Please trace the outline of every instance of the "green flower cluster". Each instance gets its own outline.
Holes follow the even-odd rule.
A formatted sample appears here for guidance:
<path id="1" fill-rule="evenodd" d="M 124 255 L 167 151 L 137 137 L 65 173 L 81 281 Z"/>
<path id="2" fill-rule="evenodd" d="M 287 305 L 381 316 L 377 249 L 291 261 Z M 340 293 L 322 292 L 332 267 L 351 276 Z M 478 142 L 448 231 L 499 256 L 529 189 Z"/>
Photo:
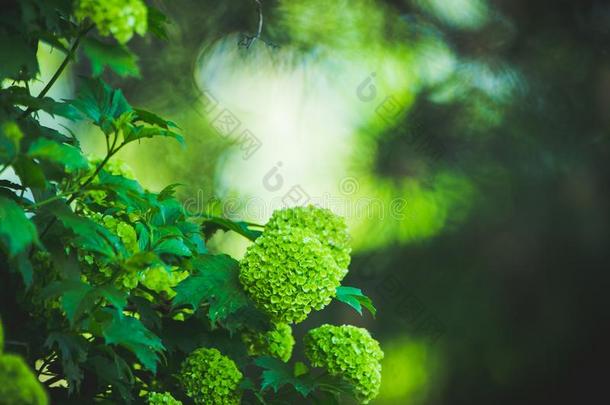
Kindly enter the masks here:
<path id="1" fill-rule="evenodd" d="M 148 405 L 182 405 L 181 401 L 177 400 L 168 392 L 161 393 L 155 392 L 150 392 L 147 397 Z"/>
<path id="2" fill-rule="evenodd" d="M 5 354 L 0 356 L 0 402 L 4 405 L 48 405 L 48 398 L 46 392 L 34 374 L 28 367 L 24 360 L 20 356 Z"/>
<path id="3" fill-rule="evenodd" d="M 114 158 L 104 164 L 104 171 L 105 171 L 115 176 L 121 176 L 133 180 L 136 178 L 135 173 L 131 167 L 125 162 L 119 159 Z M 88 191 L 81 197 L 77 198 L 77 202 L 88 199 L 99 205 L 107 207 L 113 206 L 117 203 L 111 199 L 109 199 L 106 191 L 93 189 Z M 89 162 L 89 166 L 87 175 L 83 177 L 82 182 L 85 182 L 88 177 L 95 172 L 98 166 L 102 163 L 103 159 L 87 155 Z M 99 183 L 99 179 L 97 178 L 91 183 L 95 185 Z"/>
<path id="4" fill-rule="evenodd" d="M 125 177 L 129 179 L 135 179 L 136 177 L 135 172 L 129 164 L 123 160 L 115 157 L 104 164 L 103 169 L 107 172 L 113 175 L 117 176 L 121 176 Z M 97 158 L 91 158 L 91 170 L 95 170 L 99 164 L 101 164 L 103 159 Z"/>
<path id="5" fill-rule="evenodd" d="M 308 229 L 315 233 L 321 242 L 328 247 L 329 247 L 336 262 L 340 267 L 345 269 L 349 266 L 351 249 L 350 244 L 350 238 L 345 221 L 342 217 L 336 215 L 330 210 L 310 205 L 306 207 L 300 207 L 288 208 L 275 211 L 264 228 L 272 230 L 283 229 L 294 227 Z"/>
<path id="6" fill-rule="evenodd" d="M 242 334 L 242 339 L 248 350 L 248 355 L 253 356 L 261 356 L 266 355 L 278 358 L 285 362 L 290 359 L 295 342 L 290 325 L 283 323 L 274 325 L 272 330 L 265 332 L 255 332 L 247 331 Z"/>
<path id="7" fill-rule="evenodd" d="M 211 348 L 201 348 L 192 352 L 185 360 L 182 364 L 178 378 L 182 387 L 187 395 L 197 404 L 216 405 L 231 405 L 240 403 L 241 393 L 239 389 L 239 385 L 243 377 L 236 365 L 231 359 L 221 354 L 217 349 Z"/>
<path id="8" fill-rule="evenodd" d="M 93 220 L 101 224 L 119 238 L 129 253 L 134 254 L 138 252 L 139 248 L 136 230 L 129 223 L 122 221 L 111 215 L 103 215 L 99 213 L 94 213 L 90 216 Z"/>
<path id="9" fill-rule="evenodd" d="M 75 16 L 80 20 L 88 18 L 95 24 L 100 34 L 105 36 L 112 35 L 119 43 L 123 44 L 129 41 L 135 32 L 141 35 L 145 34 L 147 30 L 147 8 L 145 4 L 142 0 L 79 0 L 75 10 Z"/>
<path id="10" fill-rule="evenodd" d="M 281 227 L 274 229 L 268 229 L 248 248 L 245 256 L 240 265 L 240 281 L 245 290 L 259 307 L 267 313 L 275 323 L 297 323 L 303 321 L 313 309 L 319 310 L 328 305 L 336 294 L 336 289 L 348 270 L 337 265 L 330 251 L 311 230 L 297 227 Z"/>
<path id="11" fill-rule="evenodd" d="M 94 221 L 106 228 L 110 232 L 118 237 L 130 255 L 137 253 L 139 248 L 136 231 L 132 225 L 111 215 L 105 215 L 95 212 L 89 212 L 89 217 Z M 135 288 L 138 284 L 140 275 L 136 272 L 122 274 L 115 282 L 115 285 L 120 288 L 131 289 Z M 108 277 L 112 277 L 113 270 L 98 263 L 100 272 Z M 91 265 L 96 262 L 95 257 L 89 253 L 81 257 L 87 263 Z"/>
<path id="12" fill-rule="evenodd" d="M 366 329 L 356 327 L 349 325 L 336 326 L 325 324 L 308 332 L 304 339 L 305 345 L 305 353 L 313 366 L 325 368 L 330 375 L 342 377 L 354 385 L 356 397 L 363 403 L 367 403 L 378 395 L 381 382 L 381 366 L 380 362 L 384 356 L 379 344 Z"/>
<path id="13" fill-rule="evenodd" d="M 141 284 L 150 289 L 158 293 L 165 292 L 170 298 L 174 297 L 176 293 L 173 288 L 186 278 L 188 277 L 189 273 L 188 271 L 182 271 L 177 267 L 168 268 L 160 265 L 150 267 L 142 273 L 139 279 Z"/>

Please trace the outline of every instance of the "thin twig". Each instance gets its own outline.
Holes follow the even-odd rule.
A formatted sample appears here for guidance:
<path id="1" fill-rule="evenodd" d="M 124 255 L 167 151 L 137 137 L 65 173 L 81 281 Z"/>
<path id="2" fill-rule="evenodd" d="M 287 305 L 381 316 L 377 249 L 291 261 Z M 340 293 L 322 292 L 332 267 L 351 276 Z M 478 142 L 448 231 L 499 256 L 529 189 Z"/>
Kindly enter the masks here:
<path id="1" fill-rule="evenodd" d="M 61 375 L 57 375 L 54 377 L 44 381 L 44 384 L 48 386 L 49 387 L 56 383 L 60 381 L 65 380 L 65 377 Z"/>
<path id="2" fill-rule="evenodd" d="M 67 201 L 68 205 L 72 203 L 77 197 L 78 196 L 78 192 L 87 186 L 92 182 L 102 169 L 104 166 L 110 159 L 113 155 L 114 154 L 110 153 L 106 155 L 106 156 L 102 161 L 97 167 L 93 174 L 82 184 L 79 186 L 79 190 L 76 190 L 72 195 Z"/>
<path id="3" fill-rule="evenodd" d="M 0 169 L 0 174 L 1 174 L 14 163 L 15 159 L 13 158 Z"/>
<path id="4" fill-rule="evenodd" d="M 53 351 L 43 362 L 37 372 L 38 377 L 39 376 L 42 375 L 45 369 L 50 363 L 52 361 L 57 357 Z"/>
<path id="5" fill-rule="evenodd" d="M 255 1 L 257 5 L 258 15 L 258 26 L 256 35 L 252 37 L 246 36 L 243 41 L 239 43 L 247 48 L 248 48 L 258 39 L 261 37 L 263 26 L 263 18 L 262 5 L 261 0 L 253 0 Z"/>
<path id="6" fill-rule="evenodd" d="M 263 24 L 263 18 L 262 5 L 260 0 L 255 0 L 255 1 L 257 4 L 258 11 L 259 17 L 259 21 L 257 33 L 254 39 L 256 39 L 260 38 L 262 32 Z"/>
<path id="7" fill-rule="evenodd" d="M 68 53 L 52 77 L 39 94 L 36 98 L 40 99 L 44 97 L 61 75 L 70 61 L 73 57 L 75 53 L 78 48 L 81 41 L 84 37 L 93 27 L 93 24 L 80 31 L 76 39 Z M 35 108 L 29 107 L 20 115 L 19 119 L 22 119 L 28 116 Z"/>
<path id="8" fill-rule="evenodd" d="M 106 156 L 98 166 L 94 172 L 84 183 L 80 185 L 78 190 L 77 190 L 70 196 L 66 202 L 67 205 L 70 205 L 77 197 L 80 191 L 82 190 L 91 183 L 103 168 L 108 161 L 126 144 L 122 143 L 118 148 L 114 149 L 119 134 L 116 134 L 112 145 Z M 50 229 L 57 221 L 57 216 L 53 217 L 49 223 L 40 234 L 39 238 L 42 239 Z"/>
<path id="9" fill-rule="evenodd" d="M 54 195 L 54 196 L 26 207 L 29 210 L 34 210 L 40 208 L 40 207 L 60 199 L 67 196 L 72 195 L 76 193 L 78 193 L 82 190 L 78 190 L 72 191 L 68 191 Z"/>

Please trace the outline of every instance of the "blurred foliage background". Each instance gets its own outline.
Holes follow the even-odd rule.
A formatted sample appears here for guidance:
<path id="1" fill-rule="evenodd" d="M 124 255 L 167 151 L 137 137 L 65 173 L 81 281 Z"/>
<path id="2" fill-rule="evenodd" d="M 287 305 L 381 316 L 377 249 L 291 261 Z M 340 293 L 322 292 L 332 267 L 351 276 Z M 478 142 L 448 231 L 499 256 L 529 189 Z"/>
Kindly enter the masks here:
<path id="1" fill-rule="evenodd" d="M 354 257 L 347 283 L 362 286 L 381 309 L 376 320 L 358 317 L 338 305 L 298 326 L 297 333 L 327 320 L 367 326 L 381 342 L 386 354 L 380 404 L 585 403 L 603 389 L 603 373 L 595 373 L 608 339 L 606 307 L 609 245 L 610 4 L 601 0 L 496 0 L 405 0 L 401 1 L 333 0 L 262 1 L 263 29 L 258 37 L 259 10 L 255 1 L 212 2 L 177 0 L 155 4 L 172 18 L 169 42 L 135 39 L 130 45 L 139 57 L 140 79 L 107 75 L 106 79 L 122 88 L 132 102 L 171 118 L 183 128 L 188 147 L 155 140 L 128 148 L 121 154 L 143 184 L 157 191 L 167 183 L 181 183 L 180 195 L 190 210 L 207 210 L 263 224 L 276 207 L 313 201 L 347 217 L 353 235 Z M 214 246 L 237 255 L 246 248 L 243 241 L 220 235 Z M 57 93 L 69 95 L 79 71 L 91 68 L 82 64 L 65 74 Z M 59 57 L 45 48 L 39 53 L 45 71 L 53 71 Z M 85 149 L 94 155 L 100 146 L 86 135 L 80 137 Z M 240 123 L 231 133 L 219 121 L 228 115 Z M 246 129 L 258 146 L 243 143 Z"/>

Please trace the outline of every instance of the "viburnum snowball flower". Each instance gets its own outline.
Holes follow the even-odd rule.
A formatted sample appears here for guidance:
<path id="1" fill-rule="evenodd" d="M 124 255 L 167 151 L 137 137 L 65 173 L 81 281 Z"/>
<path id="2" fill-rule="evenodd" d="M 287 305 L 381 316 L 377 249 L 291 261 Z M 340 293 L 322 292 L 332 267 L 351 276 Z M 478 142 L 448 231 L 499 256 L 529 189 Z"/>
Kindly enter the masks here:
<path id="1" fill-rule="evenodd" d="M 243 376 L 234 362 L 229 358 L 223 355 L 216 348 L 201 348 L 191 352 L 182 364 L 178 378 L 181 385 L 185 392 L 196 404 L 217 405 L 231 405 L 240 403 L 241 393 L 239 386 Z"/>
<path id="2" fill-rule="evenodd" d="M 289 227 L 285 228 L 267 230 L 248 248 L 244 258 L 241 262 L 239 279 L 244 289 L 258 306 L 267 313 L 275 323 L 297 323 L 303 321 L 313 309 L 319 310 L 328 305 L 336 294 L 336 290 L 348 270 L 337 265 L 329 249 L 318 238 L 316 234 L 307 229 Z"/>
<path id="3" fill-rule="evenodd" d="M 290 325 L 281 323 L 274 325 L 270 331 L 262 332 L 247 331 L 242 334 L 242 339 L 248 350 L 248 355 L 253 356 L 261 356 L 265 355 L 275 357 L 285 362 L 290 359 L 295 342 Z"/>
<path id="4" fill-rule="evenodd" d="M 168 392 L 161 393 L 155 392 L 150 392 L 147 397 L 148 405 L 182 405 L 181 401 L 177 400 Z"/>
<path id="5" fill-rule="evenodd" d="M 94 23 L 101 35 L 107 36 L 111 35 L 119 42 L 123 44 L 129 41 L 135 32 L 141 35 L 145 34 L 147 30 L 147 16 L 148 10 L 145 4 L 142 0 L 79 0 L 76 5 L 75 16 L 80 20 L 88 18 Z"/>
<path id="6" fill-rule="evenodd" d="M 350 246 L 350 237 L 347 230 L 347 226 L 343 218 L 335 214 L 330 210 L 310 205 L 306 207 L 295 207 L 282 209 L 274 211 L 265 228 L 270 230 L 279 229 L 284 229 L 288 227 L 296 227 L 308 229 L 316 234 L 318 238 L 322 243 L 330 248 L 333 257 L 339 266 L 346 269 L 349 266 L 351 249 Z"/>
<path id="7" fill-rule="evenodd" d="M 6 354 L 0 356 L 0 402 L 4 405 L 48 405 L 48 398 L 46 392 L 41 384 L 25 362 L 20 356 Z"/>
<path id="8" fill-rule="evenodd" d="M 378 342 L 374 339 L 366 329 L 348 325 L 337 326 L 325 324 L 308 332 L 304 339 L 305 345 L 305 354 L 313 366 L 326 369 L 330 375 L 342 377 L 354 385 L 356 397 L 363 403 L 367 403 L 378 395 L 381 382 L 381 361 L 383 357 L 383 353 Z"/>

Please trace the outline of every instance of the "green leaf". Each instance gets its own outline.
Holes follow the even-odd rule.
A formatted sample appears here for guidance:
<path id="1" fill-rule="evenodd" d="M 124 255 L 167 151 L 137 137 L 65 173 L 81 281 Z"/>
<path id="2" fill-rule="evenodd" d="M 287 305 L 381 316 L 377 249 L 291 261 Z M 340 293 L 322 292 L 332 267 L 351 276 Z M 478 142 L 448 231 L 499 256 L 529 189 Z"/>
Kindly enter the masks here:
<path id="1" fill-rule="evenodd" d="M 79 149 L 72 146 L 60 143 L 44 138 L 38 138 L 30 146 L 27 153 L 31 158 L 34 158 L 46 160 L 63 165 L 67 171 L 71 171 L 88 168 L 88 161 L 81 153 Z"/>
<path id="2" fill-rule="evenodd" d="M 253 241 L 255 241 L 263 232 L 258 230 L 253 230 L 249 228 L 250 225 L 244 222 L 240 221 L 234 221 L 227 219 L 219 217 L 210 216 L 206 216 L 202 225 L 203 231 L 205 233 L 211 233 L 218 229 L 228 230 L 233 231 Z"/>
<path id="3" fill-rule="evenodd" d="M 204 255 L 193 259 L 192 264 L 196 270 L 194 274 L 182 281 L 175 289 L 177 294 L 172 301 L 175 307 L 185 304 L 192 306 L 196 311 L 203 302 L 209 303 L 208 315 L 212 324 L 225 319 L 250 305 L 238 279 L 239 263 L 228 255 Z"/>
<path id="4" fill-rule="evenodd" d="M 73 146 L 79 146 L 78 140 L 70 129 L 62 125 L 72 136 L 67 136 L 63 134 L 56 130 L 47 127 L 41 126 L 37 126 L 38 132 L 39 130 L 40 135 L 57 142 L 65 143 L 69 144 Z"/>
<path id="5" fill-rule="evenodd" d="M 138 296 L 133 295 L 128 298 L 135 306 L 137 312 L 140 316 L 142 323 L 147 327 L 153 329 L 160 328 L 161 324 L 161 318 L 153 308 L 152 303 L 146 299 Z"/>
<path id="6" fill-rule="evenodd" d="M 164 14 L 158 9 L 150 5 L 147 5 L 148 10 L 147 17 L 148 29 L 150 33 L 161 39 L 166 40 L 168 39 L 167 28 L 169 21 L 168 17 Z"/>
<path id="7" fill-rule="evenodd" d="M 81 263 L 78 258 L 78 254 L 75 249 L 66 250 L 65 245 L 65 241 L 61 240 L 61 238 L 50 238 L 46 241 L 45 246 L 50 254 L 53 262 L 54 266 L 62 277 L 66 279 L 75 279 L 80 277 L 81 273 Z"/>
<path id="8" fill-rule="evenodd" d="M 24 252 L 30 245 L 39 243 L 36 229 L 34 225 L 26 216 L 24 211 L 13 200 L 0 196 L 0 241 L 2 245 L 6 250 L 9 257 L 13 257 L 21 252 Z"/>
<path id="9" fill-rule="evenodd" d="M 183 219 L 185 215 L 183 205 L 177 200 L 172 198 L 170 199 L 159 200 L 157 204 L 155 213 L 151 219 L 150 223 L 156 226 L 173 225 L 177 222 Z"/>
<path id="10" fill-rule="evenodd" d="M 188 318 L 183 321 L 165 317 L 162 321 L 162 326 L 159 333 L 162 333 L 162 338 L 168 352 L 174 352 L 178 351 L 187 354 L 200 347 L 211 345 L 210 339 L 210 331 L 206 324 L 200 319 L 193 317 Z"/>
<path id="11" fill-rule="evenodd" d="M 240 389 L 245 390 L 255 391 L 256 390 L 256 386 L 252 380 L 248 377 L 244 377 L 240 383 L 239 385 Z"/>
<path id="12" fill-rule="evenodd" d="M 154 264 L 160 261 L 157 255 L 151 252 L 141 251 L 131 256 L 125 261 L 121 263 L 121 266 L 131 272 L 135 272 L 142 271 Z"/>
<path id="13" fill-rule="evenodd" d="M 70 129 L 60 124 L 65 129 L 71 134 L 67 136 L 54 129 L 40 125 L 39 122 L 28 117 L 27 119 L 20 121 L 20 126 L 22 130 L 29 142 L 38 138 L 42 137 L 61 143 L 65 143 L 73 146 L 77 146 L 79 145 L 78 141 Z M 71 107 L 75 113 L 79 114 L 77 110 Z"/>
<path id="14" fill-rule="evenodd" d="M 180 238 L 180 239 L 184 236 L 181 230 L 177 226 L 171 225 L 161 226 L 157 228 L 155 234 L 157 243 L 162 240 L 166 239 L 175 238 Z"/>
<path id="15" fill-rule="evenodd" d="M 113 120 L 127 112 L 132 111 L 131 107 L 123 95 L 121 89 L 113 89 L 100 79 L 91 79 L 83 78 L 81 87 L 79 90 L 77 99 L 70 101 L 71 104 L 108 134 L 114 130 L 112 124 Z"/>
<path id="16" fill-rule="evenodd" d="M 114 287 L 110 285 L 104 285 L 96 287 L 90 285 L 79 279 L 69 279 L 51 283 L 43 291 L 43 296 L 49 298 L 61 296 L 61 303 L 67 317 L 71 324 L 73 324 L 91 311 L 101 298 L 115 307 L 116 313 L 121 314 L 127 303 L 127 298 L 125 293 L 118 290 Z"/>
<path id="17" fill-rule="evenodd" d="M 306 374 L 309 372 L 309 368 L 302 362 L 299 361 L 295 363 L 293 373 L 295 377 L 298 377 Z"/>
<path id="18" fill-rule="evenodd" d="M 9 78 L 17 80 L 34 78 L 37 74 L 39 69 L 38 65 L 37 56 L 38 41 L 28 41 L 24 35 L 3 32 L 0 36 L 0 65 L 0 79 Z M 3 7 L 3 13 L 10 11 Z"/>
<path id="19" fill-rule="evenodd" d="M 38 110 L 42 110 L 48 113 L 52 116 L 62 116 L 72 120 L 80 119 L 80 115 L 76 109 L 69 103 L 61 102 L 57 101 L 50 97 L 46 97 L 40 98 L 32 96 L 26 88 L 17 86 L 13 86 L 3 91 L 10 97 L 11 103 L 25 107 L 34 111 Z"/>
<path id="20" fill-rule="evenodd" d="M 127 212 L 131 212 L 135 210 L 140 212 L 149 211 L 153 202 L 153 197 L 143 189 L 138 182 L 120 175 L 114 175 L 102 169 L 98 175 L 97 182 L 87 187 L 90 189 L 95 189 L 107 191 L 126 207 Z"/>
<path id="21" fill-rule="evenodd" d="M 186 239 L 185 241 L 191 250 L 199 254 L 204 254 L 208 253 L 204 240 L 201 235 L 199 226 L 193 222 L 183 221 L 176 224 L 181 231 Z"/>
<path id="22" fill-rule="evenodd" d="M 23 133 L 17 124 L 13 121 L 3 122 L 0 128 L 0 163 L 5 164 L 12 161 L 17 155 L 20 149 L 20 142 L 23 137 Z"/>
<path id="23" fill-rule="evenodd" d="M 138 242 L 138 246 L 140 251 L 147 251 L 150 243 L 150 233 L 148 229 L 147 225 L 141 222 L 137 222 L 135 227 L 137 234 Z"/>
<path id="24" fill-rule="evenodd" d="M 103 73 L 105 68 L 108 67 L 120 76 L 125 77 L 131 76 L 136 77 L 140 77 L 140 72 L 137 63 L 137 57 L 124 46 L 120 45 L 104 43 L 88 36 L 83 42 L 83 47 L 85 55 L 89 58 L 91 62 L 92 72 L 93 76 L 98 76 Z"/>
<path id="25" fill-rule="evenodd" d="M 336 288 L 336 299 L 347 304 L 353 308 L 362 316 L 362 308 L 363 306 L 370 311 L 374 318 L 376 314 L 376 309 L 373 304 L 370 298 L 364 295 L 360 289 L 354 287 L 340 286 Z"/>
<path id="26" fill-rule="evenodd" d="M 67 319 L 73 324 L 77 320 L 81 318 L 83 314 L 87 313 L 95 306 L 97 295 L 93 293 L 94 287 L 78 279 L 67 279 L 69 280 L 58 281 L 51 283 L 42 291 L 42 297 L 46 299 L 60 296 L 62 308 L 66 314 Z"/>
<path id="27" fill-rule="evenodd" d="M 76 109 L 69 103 L 56 101 L 49 97 L 45 97 L 41 99 L 36 99 L 39 101 L 36 103 L 32 103 L 32 107 L 35 109 L 42 110 L 48 113 L 52 116 L 59 116 L 67 118 L 73 121 L 83 118 Z"/>
<path id="28" fill-rule="evenodd" d="M 40 31 L 36 33 L 36 34 L 41 41 L 49 45 L 53 48 L 58 49 L 65 54 L 69 54 L 69 50 L 60 40 L 61 37 L 50 32 L 44 31 Z M 53 2 L 48 2 L 51 3 Z"/>
<path id="29" fill-rule="evenodd" d="M 29 259 L 29 254 L 26 250 L 16 255 L 14 258 L 10 259 L 10 267 L 17 270 L 21 275 L 27 290 L 32 285 L 33 279 L 33 268 L 31 263 Z"/>
<path id="30" fill-rule="evenodd" d="M 50 212 L 59 219 L 64 226 L 72 231 L 75 235 L 74 244 L 83 249 L 99 253 L 109 258 L 114 258 L 118 255 L 127 256 L 126 250 L 119 238 L 111 233 L 104 227 L 88 218 L 77 215 L 71 211 L 69 207 L 62 203 L 48 204 Z"/>
<path id="31" fill-rule="evenodd" d="M 174 238 L 164 239 L 154 247 L 154 252 L 160 255 L 163 254 L 169 254 L 179 256 L 186 256 L 188 257 L 192 255 L 191 251 L 186 245 L 182 239 Z"/>
<path id="32" fill-rule="evenodd" d="M 121 395 L 122 401 L 119 403 L 131 404 L 133 400 L 133 395 L 131 391 L 134 381 L 134 377 L 128 363 L 111 348 L 108 346 L 101 345 L 96 347 L 97 351 L 102 352 L 106 356 L 97 355 L 91 356 L 91 359 L 86 363 L 92 365 L 96 376 L 100 380 L 98 383 L 109 385 Z"/>
<path id="33" fill-rule="evenodd" d="M 99 173 L 95 182 L 90 184 L 87 188 L 89 190 L 102 190 L 108 192 L 115 200 L 123 205 L 128 213 L 135 212 L 145 212 L 150 210 L 154 201 L 154 197 L 151 193 L 147 193 L 138 182 L 123 176 L 112 174 L 103 169 Z"/>
<path id="34" fill-rule="evenodd" d="M 125 316 L 113 311 L 111 320 L 106 322 L 103 326 L 102 331 L 106 344 L 111 344 L 120 345 L 133 352 L 145 368 L 154 372 L 156 371 L 159 354 L 164 350 L 164 346 L 159 338 L 149 330 L 136 318 Z"/>
<path id="35" fill-rule="evenodd" d="M 23 185 L 29 188 L 44 188 L 46 183 L 46 179 L 43 171 L 38 163 L 26 156 L 20 155 L 13 166 L 16 173 L 20 179 L 22 184 Z"/>
<path id="36" fill-rule="evenodd" d="M 159 201 L 163 201 L 174 197 L 175 191 L 176 188 L 182 185 L 183 184 L 178 183 L 174 183 L 165 187 L 158 193 L 157 198 Z"/>
<path id="37" fill-rule="evenodd" d="M 140 121 L 149 124 L 153 126 L 157 126 L 165 129 L 174 128 L 178 128 L 178 126 L 173 122 L 162 118 L 156 114 L 145 110 L 139 109 L 133 109 L 136 114 L 135 118 L 133 121 L 134 123 Z"/>
<path id="38" fill-rule="evenodd" d="M 72 2 L 68 0 L 30 0 L 26 2 L 20 1 L 20 8 L 21 20 L 15 21 L 18 25 L 20 23 L 29 30 L 35 30 L 32 34 L 40 38 L 41 34 L 37 31 L 42 30 L 53 32 L 59 32 L 68 38 L 75 34 L 76 25 L 71 24 L 67 24 L 65 16 L 72 12 Z"/>
<path id="39" fill-rule="evenodd" d="M 291 367 L 280 360 L 272 357 L 265 356 L 256 359 L 254 363 L 265 370 L 262 374 L 263 379 L 261 385 L 262 391 L 270 387 L 271 387 L 276 394 L 279 389 L 285 385 L 292 385 L 303 397 L 307 397 L 316 387 L 314 381 L 305 375 L 295 376 Z"/>
<path id="40" fill-rule="evenodd" d="M 155 126 L 139 126 L 128 124 L 123 127 L 124 139 L 125 143 L 130 143 L 139 140 L 147 138 L 160 137 L 168 137 L 177 140 L 180 144 L 184 145 L 184 139 L 182 135 L 167 129 L 162 128 Z"/>
<path id="41" fill-rule="evenodd" d="M 61 355 L 61 359 L 63 374 L 66 378 L 68 382 L 70 392 L 78 391 L 84 373 L 79 365 L 87 360 L 88 343 L 81 335 L 56 332 L 52 332 L 48 337 L 44 345 L 50 349 L 57 346 Z"/>
<path id="42" fill-rule="evenodd" d="M 95 294 L 98 296 L 103 298 L 115 308 L 119 314 L 122 313 L 124 308 L 127 304 L 127 296 L 125 292 L 119 290 L 111 285 L 104 285 L 95 288 Z"/>

